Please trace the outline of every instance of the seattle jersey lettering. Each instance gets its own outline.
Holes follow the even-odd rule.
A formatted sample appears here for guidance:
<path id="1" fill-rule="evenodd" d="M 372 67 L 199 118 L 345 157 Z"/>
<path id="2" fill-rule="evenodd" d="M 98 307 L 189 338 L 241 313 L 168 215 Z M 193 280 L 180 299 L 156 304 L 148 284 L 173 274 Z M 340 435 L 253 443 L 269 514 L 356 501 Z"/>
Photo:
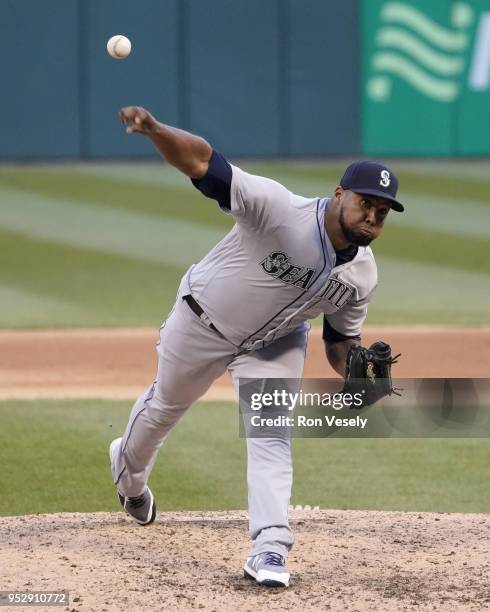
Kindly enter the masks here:
<path id="1" fill-rule="evenodd" d="M 314 269 L 302 266 L 295 265 L 290 262 L 290 258 L 286 253 L 279 251 L 274 251 L 267 256 L 260 264 L 264 271 L 271 276 L 280 279 L 282 282 L 305 289 L 307 288 L 314 273 Z"/>
<path id="2" fill-rule="evenodd" d="M 323 293 L 322 298 L 325 299 L 338 309 L 342 308 L 352 296 L 354 292 L 353 288 L 344 283 L 337 278 L 331 278 L 327 285 L 326 289 Z"/>

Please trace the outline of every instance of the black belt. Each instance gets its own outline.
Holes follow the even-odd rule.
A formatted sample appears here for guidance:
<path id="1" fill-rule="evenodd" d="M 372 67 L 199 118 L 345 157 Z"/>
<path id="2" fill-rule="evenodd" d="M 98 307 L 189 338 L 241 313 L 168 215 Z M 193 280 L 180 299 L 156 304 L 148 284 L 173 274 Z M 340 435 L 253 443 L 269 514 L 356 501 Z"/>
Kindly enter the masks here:
<path id="1" fill-rule="evenodd" d="M 183 296 L 183 300 L 185 300 L 192 311 L 200 318 L 204 313 L 204 311 L 194 298 L 190 294 L 188 295 Z M 210 328 L 219 333 L 216 327 L 211 323 L 209 325 Z"/>

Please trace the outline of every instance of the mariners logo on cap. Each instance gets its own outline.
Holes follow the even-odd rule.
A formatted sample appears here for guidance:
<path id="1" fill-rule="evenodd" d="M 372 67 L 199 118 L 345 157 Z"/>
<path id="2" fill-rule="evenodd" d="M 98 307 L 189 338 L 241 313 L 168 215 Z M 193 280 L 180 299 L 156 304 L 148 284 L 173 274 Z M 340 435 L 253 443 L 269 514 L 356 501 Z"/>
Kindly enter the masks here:
<path id="1" fill-rule="evenodd" d="M 381 176 L 380 185 L 384 187 L 388 187 L 390 185 L 391 181 L 390 172 L 387 170 L 382 170 L 381 172 Z"/>

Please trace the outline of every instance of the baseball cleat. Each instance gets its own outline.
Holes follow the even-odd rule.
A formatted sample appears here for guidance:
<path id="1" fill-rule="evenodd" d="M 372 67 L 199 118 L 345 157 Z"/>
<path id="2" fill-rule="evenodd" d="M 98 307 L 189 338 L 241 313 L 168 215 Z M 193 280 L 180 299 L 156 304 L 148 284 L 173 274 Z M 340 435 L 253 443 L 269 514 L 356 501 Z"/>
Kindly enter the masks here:
<path id="1" fill-rule="evenodd" d="M 140 496 L 132 497 L 126 497 L 117 491 L 118 498 L 122 506 L 128 515 L 129 515 L 138 523 L 143 526 L 151 524 L 156 519 L 156 503 L 151 490 L 147 487 L 145 491 Z"/>
<path id="2" fill-rule="evenodd" d="M 259 584 L 270 587 L 287 587 L 289 584 L 290 575 L 285 566 L 285 560 L 283 556 L 277 553 L 271 552 L 265 552 L 254 556 L 248 557 L 244 567 L 244 577 L 254 579 Z"/>
<path id="3" fill-rule="evenodd" d="M 141 495 L 134 497 L 126 497 L 117 490 L 117 496 L 121 505 L 128 515 L 132 517 L 136 522 L 143 526 L 151 524 L 156 519 L 156 503 L 153 494 L 147 486 L 145 490 Z M 113 457 L 122 441 L 122 437 L 114 439 L 110 445 L 109 452 L 111 463 L 113 463 Z"/>

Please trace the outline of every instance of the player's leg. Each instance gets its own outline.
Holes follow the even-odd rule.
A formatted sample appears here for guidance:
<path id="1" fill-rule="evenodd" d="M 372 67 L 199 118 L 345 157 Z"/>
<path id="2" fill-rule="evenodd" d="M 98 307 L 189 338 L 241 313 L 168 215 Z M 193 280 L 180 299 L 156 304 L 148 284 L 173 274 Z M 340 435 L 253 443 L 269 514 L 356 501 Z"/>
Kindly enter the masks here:
<path id="1" fill-rule="evenodd" d="M 290 500 L 293 474 L 290 438 L 288 432 L 283 430 L 279 436 L 271 438 L 247 437 L 248 464 L 247 469 L 250 535 L 252 539 L 250 556 L 253 557 L 268 552 L 276 553 L 286 558 L 293 543 L 293 536 L 288 520 L 288 511 Z M 266 378 L 301 379 L 303 371 L 307 339 L 307 325 L 285 337 L 280 339 L 265 349 L 242 355 L 232 362 L 229 367 L 236 387 L 240 378 Z"/>
<path id="2" fill-rule="evenodd" d="M 137 401 L 133 407 L 122 441 L 112 454 L 111 459 L 113 476 L 119 492 L 128 497 L 140 496 L 144 491 L 158 452 L 168 434 L 192 403 L 205 393 L 213 381 L 225 371 L 230 360 L 233 347 L 213 330 L 208 327 L 193 313 L 185 302 L 179 299 L 174 309 L 160 331 L 160 340 L 157 346 L 158 356 L 158 370 L 155 382 Z"/>

